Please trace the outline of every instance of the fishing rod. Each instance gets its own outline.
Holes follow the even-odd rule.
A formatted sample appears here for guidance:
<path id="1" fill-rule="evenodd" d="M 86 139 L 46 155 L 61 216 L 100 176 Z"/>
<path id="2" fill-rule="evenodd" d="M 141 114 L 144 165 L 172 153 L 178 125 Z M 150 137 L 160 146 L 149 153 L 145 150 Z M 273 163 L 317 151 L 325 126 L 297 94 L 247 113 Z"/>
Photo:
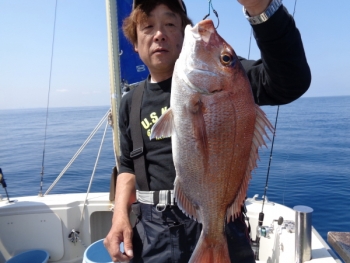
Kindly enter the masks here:
<path id="1" fill-rule="evenodd" d="M 264 190 L 264 194 L 262 198 L 262 209 L 260 213 L 259 214 L 257 231 L 256 232 L 256 238 L 255 240 L 251 240 L 253 249 L 255 254 L 255 259 L 259 260 L 259 253 L 260 239 L 259 235 L 258 230 L 262 227 L 264 218 L 264 212 L 263 212 L 265 201 L 267 198 L 267 194 L 268 184 L 270 172 L 272 157 L 275 138 L 279 113 L 280 105 L 278 105 L 277 108 L 273 134 L 269 159 L 269 162 L 267 172 L 265 185 Z M 250 55 L 251 41 L 253 32 L 252 28 L 251 31 L 249 45 L 248 58 L 248 60 Z M 295 0 L 294 4 L 293 17 L 294 19 L 296 9 L 297 1 L 298 0 Z M 278 224 L 281 225 L 283 221 L 283 219 L 281 216 L 278 220 Z"/>
<path id="2" fill-rule="evenodd" d="M 51 50 L 50 73 L 49 74 L 49 83 L 47 100 L 46 115 L 46 119 L 44 137 L 43 153 L 42 158 L 42 166 L 41 171 L 40 188 L 38 196 L 42 197 L 43 196 L 42 191 L 43 186 L 44 170 L 45 151 L 46 149 L 47 130 L 48 124 L 48 117 L 49 109 L 50 95 L 52 79 L 53 56 L 54 52 L 55 36 L 56 28 L 57 4 L 57 0 L 55 2 L 54 20 L 53 29 L 52 43 Z"/>
<path id="3" fill-rule="evenodd" d="M 259 226 L 261 226 L 262 225 L 263 217 L 264 217 L 263 212 L 264 205 L 265 203 L 268 186 L 268 182 L 269 178 L 271 164 L 272 158 L 273 149 L 275 137 L 275 133 L 276 133 L 278 117 L 279 113 L 280 105 L 278 105 L 277 108 L 276 116 L 275 121 L 273 135 L 270 154 L 268 167 L 266 179 L 264 190 L 263 200 L 262 205 L 262 210 L 260 214 L 259 213 Z M 293 19 L 294 17 L 296 8 L 297 0 L 295 0 L 293 14 Z M 262 215 L 262 221 L 260 221 L 260 215 L 261 213 Z M 261 222 L 261 225 L 260 224 Z"/>
<path id="4" fill-rule="evenodd" d="M 1 167 L 0 169 L 0 183 L 4 189 L 7 197 L 7 199 L 9 203 L 13 202 L 14 201 L 10 201 L 9 195 L 7 190 L 7 186 L 3 173 Z M 1 197 L 0 199 L 1 201 Z"/>

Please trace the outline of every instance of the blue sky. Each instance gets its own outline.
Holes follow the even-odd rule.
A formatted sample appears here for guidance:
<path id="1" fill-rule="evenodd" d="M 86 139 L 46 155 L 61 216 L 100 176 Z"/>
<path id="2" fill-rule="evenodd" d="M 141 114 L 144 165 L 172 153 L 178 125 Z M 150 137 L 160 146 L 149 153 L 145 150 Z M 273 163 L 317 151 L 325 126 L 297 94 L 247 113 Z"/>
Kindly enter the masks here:
<path id="1" fill-rule="evenodd" d="M 110 105 L 107 42 L 105 0 L 58 0 L 56 30 L 51 84 L 50 107 L 65 107 Z M 0 0 L 0 109 L 27 108 L 46 107 L 48 94 L 55 0 Z M 347 63 L 350 57 L 350 30 L 346 27 L 350 26 L 350 17 L 346 15 L 346 10 L 350 10 L 350 2 L 343 0 L 336 3 L 332 1 L 298 0 L 296 6 L 295 19 L 302 36 L 307 57 L 313 76 L 311 87 L 304 97 L 350 95 L 350 85 L 348 79 L 350 72 Z M 250 26 L 243 15 L 241 6 L 236 0 L 211 0 L 220 18 L 219 34 L 242 56 L 248 57 Z M 195 23 L 201 20 L 208 12 L 208 0 L 186 0 L 189 15 Z M 285 0 L 283 3 L 292 15 L 295 0 Z M 254 59 L 260 58 L 254 39 L 250 57 Z M 216 19 L 212 14 L 211 19 Z"/>

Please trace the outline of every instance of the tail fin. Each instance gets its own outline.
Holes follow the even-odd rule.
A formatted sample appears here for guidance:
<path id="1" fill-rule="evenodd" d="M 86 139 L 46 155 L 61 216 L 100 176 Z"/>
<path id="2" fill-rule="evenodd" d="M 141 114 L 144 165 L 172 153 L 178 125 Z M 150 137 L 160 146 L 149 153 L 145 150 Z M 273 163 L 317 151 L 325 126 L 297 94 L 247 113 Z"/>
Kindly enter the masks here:
<path id="1" fill-rule="evenodd" d="M 189 263 L 230 263 L 229 251 L 228 250 L 226 238 L 223 234 L 223 238 L 218 241 L 210 242 L 206 235 L 205 237 L 202 232 L 197 244 L 197 245 L 189 261 Z"/>

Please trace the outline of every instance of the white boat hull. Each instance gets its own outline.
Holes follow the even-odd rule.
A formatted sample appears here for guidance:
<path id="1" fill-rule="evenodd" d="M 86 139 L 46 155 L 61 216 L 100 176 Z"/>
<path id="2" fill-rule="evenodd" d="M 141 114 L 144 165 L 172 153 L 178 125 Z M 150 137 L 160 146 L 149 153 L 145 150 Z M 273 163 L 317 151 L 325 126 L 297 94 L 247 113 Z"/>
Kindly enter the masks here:
<path id="1" fill-rule="evenodd" d="M 7 200 L 0 201 L 0 263 L 5 261 L 24 251 L 32 249 L 43 249 L 49 252 L 50 256 L 49 262 L 68 263 L 82 263 L 85 249 L 92 243 L 105 237 L 111 226 L 113 203 L 109 201 L 109 193 L 90 193 L 83 210 L 86 194 L 69 194 L 49 195 L 42 197 L 35 196 L 15 198 L 10 204 Z M 283 263 L 294 262 L 295 240 L 295 234 L 290 232 L 285 228 L 278 230 L 276 225 L 275 229 L 269 238 L 262 237 L 260 243 L 259 257 L 261 262 L 279 262 Z M 312 258 L 311 262 L 315 263 L 332 262 L 341 262 L 333 258 L 331 250 L 314 228 L 312 234 Z M 271 202 L 265 202 L 264 209 L 265 216 L 264 225 L 268 225 L 281 216 L 286 220 L 295 221 L 295 211 L 285 206 Z M 251 236 L 255 239 L 259 212 L 261 212 L 261 201 L 253 198 L 246 201 L 251 229 Z M 78 231 L 79 234 L 75 240 L 72 231 Z"/>

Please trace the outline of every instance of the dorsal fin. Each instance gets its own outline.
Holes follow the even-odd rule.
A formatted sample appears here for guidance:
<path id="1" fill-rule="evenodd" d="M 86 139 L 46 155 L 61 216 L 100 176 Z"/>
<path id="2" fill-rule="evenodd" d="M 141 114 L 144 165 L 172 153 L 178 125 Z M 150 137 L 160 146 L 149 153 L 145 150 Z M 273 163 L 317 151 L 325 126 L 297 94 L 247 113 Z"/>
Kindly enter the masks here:
<path id="1" fill-rule="evenodd" d="M 226 218 L 228 223 L 231 219 L 235 219 L 241 211 L 241 207 L 244 201 L 250 179 L 251 179 L 251 173 L 257 166 L 257 159 L 259 159 L 258 148 L 264 145 L 267 147 L 263 138 L 263 136 L 269 138 L 266 132 L 267 127 L 273 134 L 274 130 L 272 125 L 268 119 L 267 120 L 266 114 L 262 111 L 258 105 L 255 105 L 256 111 L 256 116 L 255 127 L 251 149 L 250 154 L 249 160 L 243 181 L 235 199 L 232 204 L 227 210 Z"/>

